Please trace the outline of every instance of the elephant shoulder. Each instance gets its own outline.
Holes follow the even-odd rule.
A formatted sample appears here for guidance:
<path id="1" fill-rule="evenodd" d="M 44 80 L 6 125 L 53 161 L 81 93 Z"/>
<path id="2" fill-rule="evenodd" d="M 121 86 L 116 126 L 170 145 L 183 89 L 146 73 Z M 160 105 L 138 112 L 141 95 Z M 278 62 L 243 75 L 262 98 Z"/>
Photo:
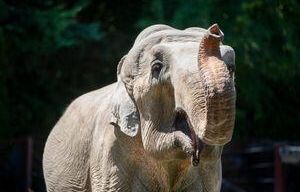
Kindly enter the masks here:
<path id="1" fill-rule="evenodd" d="M 74 140 L 81 135 L 86 134 L 91 136 L 99 113 L 99 111 L 106 111 L 109 106 L 110 96 L 116 84 L 111 84 L 107 86 L 97 90 L 92 91 L 80 96 L 74 100 L 73 100 L 59 120 L 51 132 L 49 136 L 54 135 L 58 138 L 55 140 L 62 140 L 66 141 L 67 138 Z"/>
<path id="2" fill-rule="evenodd" d="M 115 85 L 113 84 L 85 94 L 77 98 L 68 106 L 66 110 L 49 135 L 44 149 L 43 160 L 43 166 L 47 187 L 49 189 L 59 189 L 59 187 L 72 188 L 72 183 L 76 184 L 76 188 L 83 189 L 86 184 L 84 181 L 88 181 L 89 164 L 93 141 L 96 123 L 98 119 L 97 113 L 99 113 L 99 110 L 105 111 L 108 106 L 109 96 Z M 70 180 L 74 181 L 71 183 L 68 181 Z"/>
<path id="3" fill-rule="evenodd" d="M 87 93 L 80 96 L 71 102 L 65 113 L 73 113 L 77 115 L 82 115 L 86 117 L 90 117 L 95 116 L 98 110 L 104 109 L 108 107 L 109 105 L 110 99 L 110 97 L 116 85 L 115 83 L 104 87 Z"/>
<path id="4" fill-rule="evenodd" d="M 108 85 L 99 89 L 86 93 L 76 98 L 70 105 L 70 107 L 74 105 L 77 106 L 81 106 L 81 105 L 90 107 L 96 104 L 101 104 L 105 102 L 110 99 L 111 94 L 114 90 L 116 86 L 116 82 L 112 84 Z"/>

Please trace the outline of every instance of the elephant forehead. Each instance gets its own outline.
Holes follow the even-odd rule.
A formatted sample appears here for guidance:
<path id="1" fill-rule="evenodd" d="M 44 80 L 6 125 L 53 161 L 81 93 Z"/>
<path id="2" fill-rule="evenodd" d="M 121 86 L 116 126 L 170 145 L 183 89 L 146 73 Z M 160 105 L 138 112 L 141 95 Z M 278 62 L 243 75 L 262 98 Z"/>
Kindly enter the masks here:
<path id="1" fill-rule="evenodd" d="M 203 32 L 195 31 L 188 31 L 173 29 L 171 30 L 167 30 L 149 35 L 149 36 L 141 41 L 141 43 L 153 40 L 159 38 L 160 38 L 162 42 L 196 42 L 200 41 L 201 38 L 203 38 L 204 34 Z"/>
<path id="2" fill-rule="evenodd" d="M 170 57 L 170 65 L 174 70 L 195 71 L 198 69 L 197 66 L 198 55 L 199 47 L 199 43 L 197 42 L 169 42 L 162 45 L 166 46 L 168 48 Z"/>
<path id="3" fill-rule="evenodd" d="M 138 36 L 134 44 L 130 50 L 127 55 L 133 59 L 133 60 L 141 58 L 141 55 L 145 55 L 143 54 L 148 51 L 153 48 L 153 46 L 163 43 L 187 43 L 189 42 L 200 43 L 201 39 L 203 38 L 204 34 L 203 32 L 186 30 L 188 31 L 173 29 L 168 29 L 170 30 L 166 30 L 159 32 L 153 33 L 147 36 L 142 38 L 143 37 Z"/>

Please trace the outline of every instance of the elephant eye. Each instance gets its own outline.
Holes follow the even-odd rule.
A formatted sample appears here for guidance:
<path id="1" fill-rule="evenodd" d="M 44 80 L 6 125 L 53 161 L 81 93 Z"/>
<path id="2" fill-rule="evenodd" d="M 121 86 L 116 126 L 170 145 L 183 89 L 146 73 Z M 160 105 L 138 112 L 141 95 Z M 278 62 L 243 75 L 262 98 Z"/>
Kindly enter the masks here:
<path id="1" fill-rule="evenodd" d="M 151 69 L 152 71 L 152 75 L 154 78 L 158 78 L 163 67 L 163 63 L 161 61 L 155 60 L 157 61 L 154 61 Z"/>

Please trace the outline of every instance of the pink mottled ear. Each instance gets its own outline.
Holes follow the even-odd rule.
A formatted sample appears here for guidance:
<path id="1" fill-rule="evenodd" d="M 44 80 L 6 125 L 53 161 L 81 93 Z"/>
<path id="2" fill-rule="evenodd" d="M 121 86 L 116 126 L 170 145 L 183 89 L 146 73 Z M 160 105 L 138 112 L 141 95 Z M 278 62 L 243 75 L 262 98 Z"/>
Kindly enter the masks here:
<path id="1" fill-rule="evenodd" d="M 118 126 L 122 132 L 129 136 L 133 137 L 134 136 L 138 133 L 139 125 L 139 117 L 137 108 L 133 100 L 128 92 L 125 84 L 120 76 L 120 71 L 122 70 L 122 66 L 124 61 L 124 57 L 123 57 L 120 62 L 118 66 L 118 81 L 115 88 L 112 98 L 112 105 L 111 114 L 112 112 L 111 124 Z"/>

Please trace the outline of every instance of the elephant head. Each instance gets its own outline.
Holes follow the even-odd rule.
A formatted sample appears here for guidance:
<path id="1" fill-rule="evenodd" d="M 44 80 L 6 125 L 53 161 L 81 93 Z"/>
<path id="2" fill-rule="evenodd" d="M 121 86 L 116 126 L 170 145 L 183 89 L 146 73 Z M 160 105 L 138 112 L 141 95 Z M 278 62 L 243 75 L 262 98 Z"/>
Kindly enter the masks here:
<path id="1" fill-rule="evenodd" d="M 215 23 L 209 29 L 195 28 L 190 28 L 183 30 L 178 30 L 165 25 L 156 25 L 149 27 L 140 33 L 130 51 L 121 60 L 118 66 L 118 80 L 112 101 L 112 118 L 111 123 L 117 127 L 130 138 L 140 135 L 144 150 L 155 157 L 164 158 L 185 158 L 192 156 L 196 166 L 200 156 L 210 153 L 208 149 L 201 152 L 202 146 L 213 146 L 221 148 L 225 144 L 231 140 L 234 125 L 236 96 L 234 80 L 235 56 L 233 48 L 221 44 L 223 33 Z"/>

